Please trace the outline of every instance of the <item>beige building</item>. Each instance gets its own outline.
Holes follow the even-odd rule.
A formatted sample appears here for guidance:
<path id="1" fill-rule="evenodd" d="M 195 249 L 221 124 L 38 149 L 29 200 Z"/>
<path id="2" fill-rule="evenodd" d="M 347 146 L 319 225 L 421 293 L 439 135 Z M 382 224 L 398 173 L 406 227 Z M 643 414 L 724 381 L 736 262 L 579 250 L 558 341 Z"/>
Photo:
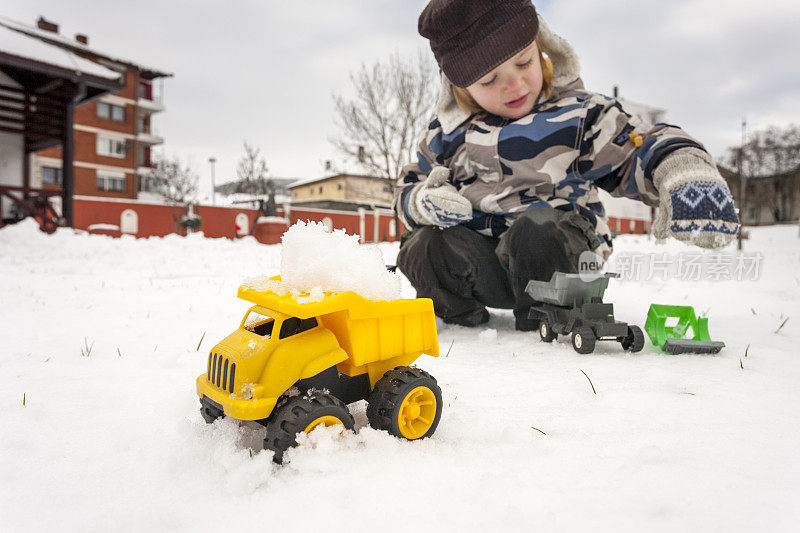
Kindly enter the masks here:
<path id="1" fill-rule="evenodd" d="M 381 207 L 390 207 L 392 199 L 393 184 L 391 180 L 372 176 L 352 174 L 336 174 L 336 175 L 299 181 L 289 185 L 291 200 L 292 204 L 301 204 L 306 205 L 334 203 L 339 204 L 369 204 Z"/>
<path id="2" fill-rule="evenodd" d="M 798 221 L 800 217 L 800 167 L 789 173 L 766 176 L 746 177 L 745 184 L 745 198 L 743 204 L 741 200 L 741 192 L 740 175 L 734 171 L 718 165 L 718 169 L 727 182 L 732 192 L 736 206 L 739 210 L 740 219 L 743 225 L 754 226 Z"/>

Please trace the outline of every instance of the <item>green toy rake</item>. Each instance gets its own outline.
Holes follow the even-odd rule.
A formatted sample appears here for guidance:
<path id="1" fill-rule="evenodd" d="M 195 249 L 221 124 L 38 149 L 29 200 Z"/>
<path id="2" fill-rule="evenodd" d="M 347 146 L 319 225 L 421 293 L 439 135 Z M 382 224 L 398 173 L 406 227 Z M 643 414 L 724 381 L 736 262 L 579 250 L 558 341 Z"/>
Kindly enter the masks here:
<path id="1" fill-rule="evenodd" d="M 693 307 L 672 305 L 651 304 L 645 325 L 645 329 L 653 344 L 661 348 L 664 352 L 672 354 L 689 353 L 717 353 L 725 346 L 724 342 L 712 341 L 708 330 L 708 317 L 698 318 Z M 668 326 L 668 322 L 675 322 Z"/>

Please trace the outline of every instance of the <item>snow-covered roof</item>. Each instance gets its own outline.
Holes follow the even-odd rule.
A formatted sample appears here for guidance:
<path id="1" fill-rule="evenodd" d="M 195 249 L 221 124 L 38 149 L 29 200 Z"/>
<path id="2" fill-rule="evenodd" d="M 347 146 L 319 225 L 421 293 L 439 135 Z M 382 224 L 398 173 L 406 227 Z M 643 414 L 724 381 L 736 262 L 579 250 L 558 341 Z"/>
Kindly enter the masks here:
<path id="1" fill-rule="evenodd" d="M 338 178 L 360 178 L 374 180 L 385 180 L 377 176 L 343 173 L 333 175 L 299 180 L 289 185 L 288 188 L 291 189 L 301 186 Z"/>
<path id="2" fill-rule="evenodd" d="M 149 73 L 154 77 L 165 77 L 172 76 L 172 74 L 160 70 L 146 65 L 140 62 L 105 53 L 92 48 L 87 45 L 63 35 L 53 32 L 40 29 L 34 26 L 13 20 L 6 17 L 0 16 L 0 25 L 12 30 L 22 33 L 36 40 L 42 41 L 63 50 L 65 47 L 72 51 L 82 52 L 88 54 L 117 63 L 121 63 L 135 67 L 141 71 L 145 71 Z M 82 60 L 97 65 L 91 61 L 84 59 Z"/>
<path id="3" fill-rule="evenodd" d="M 308 178 L 297 181 L 287 186 L 290 190 L 297 187 L 327 180 L 333 178 L 333 176 L 325 176 L 327 177 L 322 177 Z"/>
<path id="4" fill-rule="evenodd" d="M 257 195 L 244 193 L 235 193 L 227 195 L 217 192 L 214 197 L 214 204 L 218 206 L 233 207 L 239 206 L 244 208 L 257 206 L 259 200 L 268 200 L 268 194 Z M 282 194 L 276 193 L 274 199 L 277 206 L 290 202 L 290 198 Z M 204 193 L 197 199 L 204 205 L 211 205 L 211 193 L 209 191 Z"/>
<path id="5" fill-rule="evenodd" d="M 5 54 L 56 67 L 69 71 L 111 80 L 117 80 L 121 79 L 121 73 L 115 71 L 87 59 L 82 58 L 72 52 L 53 44 L 45 42 L 37 38 L 15 30 L 7 25 L 4 18 L 0 17 L 0 52 Z"/>

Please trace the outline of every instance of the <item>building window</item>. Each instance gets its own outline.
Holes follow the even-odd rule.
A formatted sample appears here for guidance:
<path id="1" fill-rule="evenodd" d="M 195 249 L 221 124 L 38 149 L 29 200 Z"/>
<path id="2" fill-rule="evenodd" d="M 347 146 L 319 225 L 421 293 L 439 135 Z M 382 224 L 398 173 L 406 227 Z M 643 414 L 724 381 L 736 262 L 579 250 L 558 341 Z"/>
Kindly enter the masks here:
<path id="1" fill-rule="evenodd" d="M 147 117 L 143 116 L 139 118 L 139 132 L 142 133 L 149 133 L 149 129 L 147 121 Z"/>
<path id="2" fill-rule="evenodd" d="M 97 153 L 100 155 L 122 158 L 126 157 L 127 148 L 127 144 L 125 140 L 114 139 L 98 136 L 97 139 Z"/>
<path id="3" fill-rule="evenodd" d="M 319 193 L 322 194 L 323 192 L 323 186 L 320 186 L 319 189 Z"/>
<path id="4" fill-rule="evenodd" d="M 337 185 L 338 190 L 342 190 L 344 187 L 342 182 L 338 182 Z"/>
<path id="5" fill-rule="evenodd" d="M 97 107 L 97 111 L 98 117 L 125 123 L 125 107 L 123 106 L 111 104 L 103 102 L 98 102 Z"/>
<path id="6" fill-rule="evenodd" d="M 126 188 L 126 182 L 125 175 L 111 172 L 102 171 L 98 171 L 97 176 L 97 189 L 100 191 L 125 192 Z"/>
<path id="7" fill-rule="evenodd" d="M 42 184 L 58 185 L 58 186 L 62 185 L 62 170 L 59 168 L 43 166 L 42 169 Z"/>

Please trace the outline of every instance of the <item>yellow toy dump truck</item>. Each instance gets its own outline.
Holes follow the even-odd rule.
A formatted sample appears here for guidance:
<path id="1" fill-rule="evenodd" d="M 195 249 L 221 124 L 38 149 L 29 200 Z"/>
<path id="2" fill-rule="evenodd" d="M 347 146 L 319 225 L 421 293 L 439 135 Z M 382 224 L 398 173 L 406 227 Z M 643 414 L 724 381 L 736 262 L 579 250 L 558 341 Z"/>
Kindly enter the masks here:
<path id="1" fill-rule="evenodd" d="M 439 347 L 431 299 L 408 299 L 389 301 L 371 301 L 353 292 L 327 293 L 321 301 L 301 304 L 289 294 L 279 294 L 242 285 L 237 293 L 239 297 L 254 304 L 246 313 L 239 328 L 217 344 L 209 353 L 206 372 L 198 377 L 196 382 L 203 418 L 209 423 L 223 416 L 258 422 L 266 427 L 265 449 L 274 451 L 275 462 L 281 462 L 285 450 L 296 445 L 296 434 L 309 431 L 320 425 L 341 425 L 352 431 L 355 422 L 346 405 L 364 399 L 368 401 L 367 416 L 371 426 L 409 440 L 424 438 L 433 434 L 440 419 L 442 407 L 441 391 L 431 374 L 410 366 L 421 354 L 439 356 Z M 280 282 L 279 275 L 269 279 Z"/>

